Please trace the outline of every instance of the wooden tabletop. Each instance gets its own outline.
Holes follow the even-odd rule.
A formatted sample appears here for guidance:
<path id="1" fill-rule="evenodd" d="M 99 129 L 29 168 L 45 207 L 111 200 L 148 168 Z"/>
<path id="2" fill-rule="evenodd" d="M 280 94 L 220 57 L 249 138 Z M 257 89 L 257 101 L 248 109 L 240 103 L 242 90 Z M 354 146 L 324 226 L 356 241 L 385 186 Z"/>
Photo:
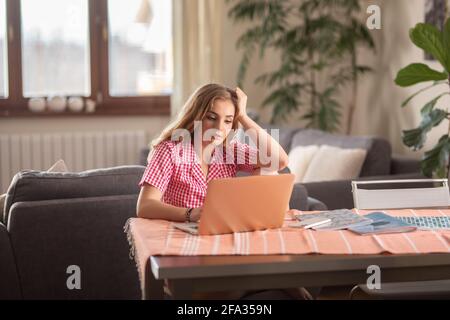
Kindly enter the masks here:
<path id="1" fill-rule="evenodd" d="M 377 265 L 380 269 L 382 283 L 393 282 L 440 280 L 450 279 L 450 254 L 356 255 L 324 255 L 312 254 L 310 255 L 274 255 L 228 256 L 152 256 L 147 260 L 145 282 L 143 293 L 143 299 L 162 299 L 164 282 L 169 285 L 172 296 L 176 299 L 190 299 L 194 297 L 194 293 L 237 290 L 255 290 L 272 288 L 317 287 L 340 285 L 354 285 L 367 282 L 368 276 L 367 268 L 372 265 Z"/>
<path id="2" fill-rule="evenodd" d="M 366 270 L 369 265 L 377 265 L 381 268 L 405 268 L 446 266 L 450 268 L 450 254 L 413 254 L 393 255 L 389 254 L 383 255 L 313 255 L 262 255 L 240 256 L 150 256 L 151 269 L 155 279 L 168 279 L 199 278 L 225 276 L 236 276 L 289 273 L 296 272 L 319 272 L 361 270 Z"/>

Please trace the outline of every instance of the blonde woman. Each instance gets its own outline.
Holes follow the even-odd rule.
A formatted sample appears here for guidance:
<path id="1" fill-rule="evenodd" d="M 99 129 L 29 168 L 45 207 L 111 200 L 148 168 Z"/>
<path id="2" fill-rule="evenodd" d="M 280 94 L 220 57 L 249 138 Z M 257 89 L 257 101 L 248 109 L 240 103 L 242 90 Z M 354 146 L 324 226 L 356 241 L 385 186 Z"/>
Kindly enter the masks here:
<path id="1" fill-rule="evenodd" d="M 237 171 L 246 171 L 255 174 L 262 168 L 271 168 L 271 170 L 281 170 L 288 165 L 288 156 L 281 146 L 264 130 L 248 116 L 246 111 L 247 97 L 243 91 L 238 88 L 234 90 L 219 84 L 207 84 L 197 89 L 186 102 L 177 120 L 170 124 L 152 144 L 152 150 L 149 155 L 147 167 L 139 184 L 141 189 L 137 205 L 137 215 L 142 218 L 161 219 L 176 221 L 196 221 L 200 219 L 208 182 L 213 179 L 235 177 Z M 256 147 L 230 139 L 233 132 L 239 127 L 239 122 L 245 132 L 249 132 Z"/>
<path id="2" fill-rule="evenodd" d="M 283 169 L 288 165 L 288 156 L 279 143 L 249 117 L 246 111 L 247 97 L 243 91 L 238 88 L 234 90 L 219 84 L 208 84 L 197 89 L 186 102 L 177 120 L 167 126 L 158 138 L 152 142 L 152 150 L 149 155 L 147 167 L 139 184 L 141 189 L 137 205 L 137 215 L 142 218 L 171 220 L 172 221 L 199 221 L 208 183 L 213 179 L 235 177 L 237 171 L 246 171 L 257 175 L 264 167 L 276 172 Z M 212 293 L 203 295 L 199 294 L 196 298 L 211 299 L 235 299 L 247 296 L 257 298 L 259 293 L 240 291 Z M 256 148 L 232 139 L 233 131 L 239 128 L 239 123 L 255 144 Z M 285 290 L 281 292 L 283 298 L 303 299 L 311 295 L 303 288 Z M 280 292 L 262 291 L 263 298 L 280 298 Z"/>

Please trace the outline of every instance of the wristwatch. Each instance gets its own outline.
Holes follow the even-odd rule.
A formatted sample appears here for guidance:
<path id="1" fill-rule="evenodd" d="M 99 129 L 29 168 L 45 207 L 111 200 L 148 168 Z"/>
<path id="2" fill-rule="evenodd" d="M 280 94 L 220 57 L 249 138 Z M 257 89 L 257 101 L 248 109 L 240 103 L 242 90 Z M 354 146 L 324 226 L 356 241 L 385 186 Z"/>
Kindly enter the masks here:
<path id="1" fill-rule="evenodd" d="M 191 219 L 190 219 L 193 208 L 188 208 L 186 211 L 185 215 L 186 217 L 186 222 L 191 222 Z"/>

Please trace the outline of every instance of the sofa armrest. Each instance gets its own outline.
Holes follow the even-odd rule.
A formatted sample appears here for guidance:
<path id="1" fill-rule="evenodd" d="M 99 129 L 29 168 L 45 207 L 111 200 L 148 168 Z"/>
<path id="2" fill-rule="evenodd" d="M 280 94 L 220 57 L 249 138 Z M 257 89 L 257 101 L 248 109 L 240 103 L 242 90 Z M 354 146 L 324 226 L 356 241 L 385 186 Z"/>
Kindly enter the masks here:
<path id="1" fill-rule="evenodd" d="M 324 211 L 328 209 L 326 205 L 322 202 L 314 198 L 310 197 L 308 197 L 308 211 Z"/>
<path id="2" fill-rule="evenodd" d="M 308 193 L 304 185 L 300 184 L 301 183 L 296 183 L 293 188 L 290 200 L 289 207 L 291 209 L 295 209 L 305 211 L 313 211 L 326 210 L 327 208 L 325 204 L 318 200 L 310 197 L 308 197 Z"/>
<path id="3" fill-rule="evenodd" d="M 353 207 L 353 202 L 351 190 L 351 180 L 336 180 L 334 181 L 312 182 L 303 184 L 307 190 L 308 195 L 324 203 L 330 210 L 344 208 L 349 208 Z"/>
<path id="4" fill-rule="evenodd" d="M 391 160 L 391 174 L 396 174 L 415 173 L 419 173 L 421 172 L 420 165 L 420 160 L 416 159 L 399 156 L 393 156 Z"/>
<path id="5" fill-rule="evenodd" d="M 0 222 L 0 300 L 19 299 L 21 298 L 20 285 L 13 251 L 12 249 L 8 232 L 5 226 Z"/>
<path id="6" fill-rule="evenodd" d="M 19 277 L 21 281 L 23 298 L 28 299 L 140 299 L 141 295 L 137 271 L 135 262 L 129 258 L 130 248 L 123 228 L 128 218 L 136 216 L 137 195 L 122 195 L 115 196 L 18 202 L 11 207 L 8 229 L 12 245 L 14 249 Z M 81 271 L 81 290 L 69 290 L 65 284 L 70 274 L 66 273 L 69 265 L 78 265 Z"/>
<path id="7" fill-rule="evenodd" d="M 308 193 L 306 189 L 302 184 L 296 183 L 293 188 L 289 204 L 289 208 L 291 209 L 304 210 L 302 211 L 308 210 Z"/>
<path id="8" fill-rule="evenodd" d="M 333 181 L 313 182 L 302 184 L 307 190 L 308 195 L 322 202 L 327 206 L 329 210 L 340 209 L 344 208 L 351 209 L 354 207 L 351 186 L 351 180 L 337 180 Z M 406 174 L 398 174 L 382 176 L 374 176 L 355 179 L 359 181 L 372 180 L 386 180 L 409 179 L 425 179 L 425 177 L 419 173 L 410 173 Z"/>
<path id="9" fill-rule="evenodd" d="M 80 172 L 52 172 L 28 170 L 22 170 L 15 175 L 8 189 L 5 204 L 3 221 L 0 217 L 0 220 L 6 225 L 8 225 L 8 216 L 11 206 L 16 202 L 21 202 L 75 198 L 81 198 L 124 195 L 127 194 L 138 194 L 140 190 L 138 183 L 142 176 L 145 170 L 145 166 L 131 165 L 120 166 L 88 170 Z"/>

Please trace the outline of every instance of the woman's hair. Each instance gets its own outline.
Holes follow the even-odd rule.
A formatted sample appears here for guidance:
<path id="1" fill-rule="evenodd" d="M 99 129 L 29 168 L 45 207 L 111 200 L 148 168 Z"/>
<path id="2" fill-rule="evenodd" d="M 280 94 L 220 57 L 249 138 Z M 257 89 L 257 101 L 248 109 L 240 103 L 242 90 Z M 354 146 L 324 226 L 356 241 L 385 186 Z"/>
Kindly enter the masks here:
<path id="1" fill-rule="evenodd" d="M 182 108 L 177 118 L 166 127 L 159 136 L 151 142 L 151 147 L 155 147 L 162 142 L 171 139 L 173 132 L 178 129 L 187 129 L 192 135 L 194 131 L 194 121 L 202 121 L 207 112 L 208 112 L 216 100 L 228 100 L 232 102 L 235 108 L 235 116 L 232 125 L 232 129 L 236 130 L 238 127 L 238 123 L 237 116 L 239 112 L 238 103 L 238 98 L 236 92 L 234 90 L 222 85 L 213 83 L 198 87 L 188 99 Z"/>

